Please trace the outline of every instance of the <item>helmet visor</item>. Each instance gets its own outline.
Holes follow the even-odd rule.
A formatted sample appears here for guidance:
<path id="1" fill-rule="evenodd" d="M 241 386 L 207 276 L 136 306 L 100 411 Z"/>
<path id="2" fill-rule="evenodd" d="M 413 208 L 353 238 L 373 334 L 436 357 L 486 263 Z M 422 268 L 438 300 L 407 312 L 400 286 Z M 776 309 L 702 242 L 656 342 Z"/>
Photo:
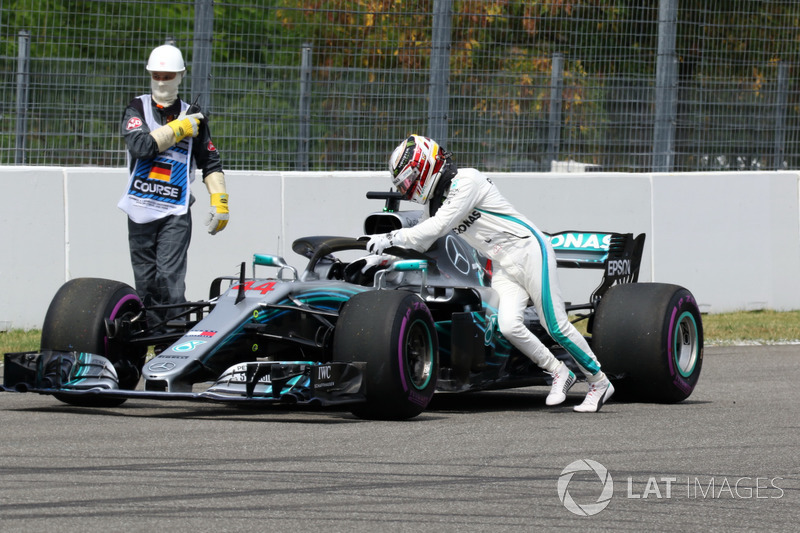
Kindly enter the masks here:
<path id="1" fill-rule="evenodd" d="M 399 193 L 403 195 L 404 198 L 409 198 L 414 189 L 415 184 L 419 176 L 419 169 L 415 166 L 406 166 L 393 181 Z"/>

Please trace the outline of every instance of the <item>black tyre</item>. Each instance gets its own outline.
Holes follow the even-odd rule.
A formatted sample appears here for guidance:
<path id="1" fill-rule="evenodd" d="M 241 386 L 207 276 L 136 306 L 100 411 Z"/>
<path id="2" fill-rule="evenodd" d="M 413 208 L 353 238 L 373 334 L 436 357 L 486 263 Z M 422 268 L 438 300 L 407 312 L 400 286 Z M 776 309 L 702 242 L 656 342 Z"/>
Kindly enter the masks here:
<path id="1" fill-rule="evenodd" d="M 698 381 L 703 361 L 703 330 L 700 312 L 692 293 L 681 286 L 659 283 L 634 283 L 614 286 L 603 296 L 596 311 L 592 335 L 592 347 L 606 373 L 623 377 L 614 383 L 620 397 L 640 401 L 671 403 L 682 401 L 691 395 Z"/>
<path id="2" fill-rule="evenodd" d="M 134 289 L 122 282 L 93 278 L 77 278 L 64 284 L 55 295 L 48 309 L 42 329 L 41 350 L 54 350 L 88 352 L 106 357 L 114 366 L 118 376 L 120 388 L 131 390 L 137 386 L 146 354 L 146 347 L 126 345 L 118 340 L 109 340 L 104 321 L 129 318 L 140 312 L 143 304 Z M 125 399 L 56 395 L 60 400 L 73 405 L 92 406 L 113 406 L 122 404 Z"/>
<path id="3" fill-rule="evenodd" d="M 370 291 L 357 294 L 346 303 L 341 313 L 336 327 L 333 350 L 334 360 L 343 362 L 366 361 L 366 387 L 367 403 L 353 408 L 352 413 L 361 418 L 388 420 L 399 420 L 408 419 L 418 415 L 426 408 L 435 391 L 438 372 L 438 341 L 434 323 L 430 311 L 418 295 L 404 291 Z"/>

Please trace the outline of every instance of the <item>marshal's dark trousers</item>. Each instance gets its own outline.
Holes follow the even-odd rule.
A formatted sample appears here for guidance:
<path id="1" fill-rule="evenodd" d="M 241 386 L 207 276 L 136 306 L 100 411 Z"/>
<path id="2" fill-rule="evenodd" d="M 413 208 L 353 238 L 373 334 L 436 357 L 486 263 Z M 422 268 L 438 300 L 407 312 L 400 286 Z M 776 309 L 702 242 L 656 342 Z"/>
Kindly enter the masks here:
<path id="1" fill-rule="evenodd" d="M 191 211 L 185 214 L 169 216 L 162 219 L 142 224 L 136 223 L 128 219 L 129 244 L 136 291 L 145 302 L 149 301 L 154 305 L 184 303 L 185 299 L 185 278 L 187 267 L 187 254 L 191 238 L 192 226 Z M 161 311 L 148 315 L 149 325 L 155 325 L 151 320 L 162 321 L 180 312 L 180 308 Z"/>

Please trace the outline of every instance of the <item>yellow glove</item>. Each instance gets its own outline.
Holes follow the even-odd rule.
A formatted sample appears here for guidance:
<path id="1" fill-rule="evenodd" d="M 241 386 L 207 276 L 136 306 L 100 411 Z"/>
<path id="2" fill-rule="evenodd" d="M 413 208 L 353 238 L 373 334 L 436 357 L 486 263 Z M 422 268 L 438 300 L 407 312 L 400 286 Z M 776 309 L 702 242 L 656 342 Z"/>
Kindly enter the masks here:
<path id="1" fill-rule="evenodd" d="M 175 139 L 175 143 L 177 143 L 189 136 L 195 137 L 199 134 L 200 121 L 201 119 L 194 115 L 189 115 L 184 118 L 176 119 L 166 125 L 170 127 L 174 133 Z M 203 116 L 199 114 L 201 118 Z"/>
<path id="2" fill-rule="evenodd" d="M 195 137 L 199 134 L 200 124 L 204 117 L 201 113 L 187 115 L 182 115 L 177 119 L 170 122 L 153 131 L 149 134 L 155 139 L 159 152 L 162 152 L 189 136 Z"/>
<path id="3" fill-rule="evenodd" d="M 207 220 L 208 230 L 209 234 L 214 235 L 225 228 L 227 226 L 229 218 L 228 199 L 228 193 L 216 193 L 211 195 L 211 205 L 212 209 L 208 215 Z"/>
<path id="4" fill-rule="evenodd" d="M 211 210 L 207 217 L 206 222 L 209 234 L 214 235 L 226 227 L 229 219 L 228 198 L 223 172 L 214 172 L 203 178 L 210 195 Z"/>

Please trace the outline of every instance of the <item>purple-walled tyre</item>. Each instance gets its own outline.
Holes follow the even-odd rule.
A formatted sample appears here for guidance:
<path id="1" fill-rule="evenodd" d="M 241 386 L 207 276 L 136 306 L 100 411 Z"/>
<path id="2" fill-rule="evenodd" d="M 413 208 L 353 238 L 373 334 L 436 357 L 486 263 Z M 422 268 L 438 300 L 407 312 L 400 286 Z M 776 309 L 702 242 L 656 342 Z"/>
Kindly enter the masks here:
<path id="1" fill-rule="evenodd" d="M 592 330 L 592 347 L 606 373 L 620 379 L 614 381 L 620 399 L 627 398 L 636 401 L 668 403 L 680 402 L 690 396 L 698 383 L 703 360 L 703 331 L 701 315 L 695 299 L 691 292 L 681 286 L 658 283 L 631 283 L 611 287 L 598 304 Z"/>
<path id="2" fill-rule="evenodd" d="M 418 295 L 403 290 L 366 291 L 356 295 L 347 302 L 342 310 L 336 327 L 333 348 L 334 360 L 343 362 L 358 361 L 366 362 L 366 390 L 367 402 L 352 409 L 353 414 L 364 419 L 401 420 L 418 416 L 427 406 L 435 392 L 438 370 L 438 341 L 433 319 L 428 308 Z"/>
<path id="3" fill-rule="evenodd" d="M 62 285 L 51 302 L 42 327 L 41 350 L 52 350 L 86 352 L 103 356 L 112 363 L 117 373 L 120 388 L 130 390 L 137 386 L 146 354 L 146 347 L 129 345 L 107 337 L 106 320 L 129 319 L 141 312 L 142 303 L 134 289 L 122 282 L 96 278 L 76 278 Z M 81 396 L 55 395 L 59 400 L 73 405 L 92 406 L 114 406 L 123 403 L 124 399 Z"/>

